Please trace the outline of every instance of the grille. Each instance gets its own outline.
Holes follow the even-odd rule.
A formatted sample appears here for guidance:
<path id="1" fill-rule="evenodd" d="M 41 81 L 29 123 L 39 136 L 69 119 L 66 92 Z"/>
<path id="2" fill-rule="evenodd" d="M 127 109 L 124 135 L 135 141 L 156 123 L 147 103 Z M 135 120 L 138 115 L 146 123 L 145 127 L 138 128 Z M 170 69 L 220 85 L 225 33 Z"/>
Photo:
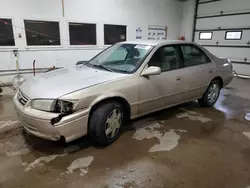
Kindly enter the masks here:
<path id="1" fill-rule="evenodd" d="M 24 94 L 23 93 L 20 89 L 17 96 L 18 101 L 24 106 L 29 100 L 29 98 Z"/>

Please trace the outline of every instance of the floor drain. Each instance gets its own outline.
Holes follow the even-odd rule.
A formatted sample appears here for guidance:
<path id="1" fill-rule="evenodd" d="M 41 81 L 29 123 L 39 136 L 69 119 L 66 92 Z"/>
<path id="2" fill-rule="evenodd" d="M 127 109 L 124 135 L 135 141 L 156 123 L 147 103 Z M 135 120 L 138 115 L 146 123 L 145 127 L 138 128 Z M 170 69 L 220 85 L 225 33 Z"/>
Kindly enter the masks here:
<path id="1" fill-rule="evenodd" d="M 250 113 L 248 113 L 245 115 L 245 119 L 249 121 L 250 121 Z"/>

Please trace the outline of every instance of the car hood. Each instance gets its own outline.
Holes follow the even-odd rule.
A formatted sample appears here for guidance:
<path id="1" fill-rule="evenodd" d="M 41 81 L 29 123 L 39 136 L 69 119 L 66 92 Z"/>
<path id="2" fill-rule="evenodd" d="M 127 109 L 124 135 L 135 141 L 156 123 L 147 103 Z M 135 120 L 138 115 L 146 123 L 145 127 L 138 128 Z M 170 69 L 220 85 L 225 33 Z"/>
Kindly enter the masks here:
<path id="1" fill-rule="evenodd" d="M 77 67 L 66 69 L 66 68 L 53 71 L 44 74 L 40 76 L 37 76 L 33 78 L 28 80 L 22 84 L 20 88 L 23 93 L 31 99 L 40 98 L 46 98 L 55 99 L 72 92 L 92 86 L 100 84 L 117 79 L 128 76 L 128 75 L 124 74 L 105 71 L 87 67 L 86 65 L 81 67 Z"/>

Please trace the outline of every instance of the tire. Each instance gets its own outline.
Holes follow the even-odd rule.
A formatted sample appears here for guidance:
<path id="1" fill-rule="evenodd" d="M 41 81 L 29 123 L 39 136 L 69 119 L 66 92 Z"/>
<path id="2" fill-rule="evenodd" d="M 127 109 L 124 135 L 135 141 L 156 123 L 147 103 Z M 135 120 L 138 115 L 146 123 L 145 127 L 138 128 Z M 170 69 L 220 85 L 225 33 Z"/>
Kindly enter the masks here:
<path id="1" fill-rule="evenodd" d="M 214 105 L 217 101 L 219 97 L 221 88 L 222 88 L 221 83 L 219 80 L 212 80 L 206 91 L 201 99 L 198 100 L 199 104 L 204 107 L 210 107 Z"/>
<path id="2" fill-rule="evenodd" d="M 96 108 L 94 110 L 91 114 L 91 115 L 89 123 L 89 134 L 92 140 L 97 144 L 102 146 L 106 146 L 111 144 L 120 136 L 121 126 L 123 125 L 124 119 L 124 110 L 123 106 L 119 103 L 115 101 L 109 101 L 100 105 Z M 120 117 L 118 121 L 118 119 L 119 115 L 118 115 L 120 112 Z M 113 132 L 109 133 L 110 129 Z M 112 117 L 114 116 L 115 118 Z M 118 126 L 119 123 L 119 128 Z M 115 131 L 113 130 L 116 129 Z"/>

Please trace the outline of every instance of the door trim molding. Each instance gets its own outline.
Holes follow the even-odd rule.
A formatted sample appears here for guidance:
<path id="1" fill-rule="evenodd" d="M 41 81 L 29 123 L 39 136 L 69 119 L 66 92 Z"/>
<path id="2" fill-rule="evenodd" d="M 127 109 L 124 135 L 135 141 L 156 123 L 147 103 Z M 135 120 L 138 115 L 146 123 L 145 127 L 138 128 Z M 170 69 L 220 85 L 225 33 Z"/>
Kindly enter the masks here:
<path id="1" fill-rule="evenodd" d="M 148 112 L 143 113 L 132 116 L 131 119 L 135 119 L 141 117 L 152 113 L 155 112 L 169 108 L 175 106 L 186 103 L 192 101 L 197 100 L 197 98 L 193 98 L 193 99 L 186 100 L 179 103 L 177 103 L 170 105 L 160 108 L 153 110 L 152 110 Z"/>
<path id="2" fill-rule="evenodd" d="M 183 92 L 176 93 L 172 93 L 170 94 L 164 95 L 157 97 L 151 98 L 146 100 L 138 101 L 138 105 L 145 104 L 143 103 L 151 102 L 155 100 L 159 100 L 166 97 L 170 97 L 174 95 L 180 95 L 186 93 L 185 89 Z"/>

